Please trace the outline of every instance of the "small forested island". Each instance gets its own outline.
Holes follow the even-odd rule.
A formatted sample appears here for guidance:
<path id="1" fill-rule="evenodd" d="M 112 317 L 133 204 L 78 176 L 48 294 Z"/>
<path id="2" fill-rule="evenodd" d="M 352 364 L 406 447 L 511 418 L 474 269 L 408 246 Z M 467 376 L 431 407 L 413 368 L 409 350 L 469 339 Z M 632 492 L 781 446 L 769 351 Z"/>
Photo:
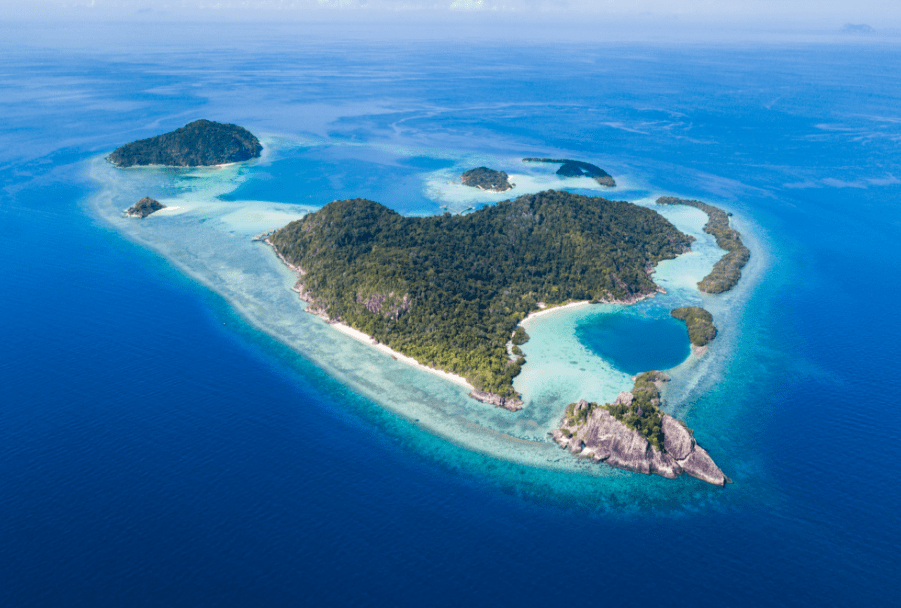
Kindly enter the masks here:
<path id="1" fill-rule="evenodd" d="M 702 230 L 715 237 L 717 245 L 728 252 L 714 266 L 710 274 L 699 282 L 698 286 L 701 291 L 712 294 L 717 294 L 725 292 L 733 288 L 738 282 L 741 276 L 741 270 L 750 258 L 750 251 L 742 242 L 740 233 L 729 226 L 729 217 L 727 213 L 717 207 L 695 200 L 681 199 L 673 197 L 661 197 L 656 200 L 656 204 L 669 205 L 685 205 L 695 207 L 707 213 L 709 219 Z"/>
<path id="2" fill-rule="evenodd" d="M 615 181 L 607 172 L 595 165 L 585 162 L 566 159 L 536 158 L 533 157 L 523 158 L 523 162 L 535 162 L 561 164 L 560 168 L 556 172 L 556 174 L 565 177 L 579 177 L 584 176 L 593 178 L 601 185 L 609 187 L 615 187 Z"/>
<path id="3" fill-rule="evenodd" d="M 498 171 L 485 167 L 480 167 L 466 171 L 462 175 L 462 183 L 467 186 L 473 187 L 492 192 L 503 192 L 512 189 L 513 185 L 508 180 L 508 174 L 502 171 Z"/>
<path id="4" fill-rule="evenodd" d="M 212 166 L 248 160 L 260 156 L 262 146 L 254 135 L 242 127 L 232 124 L 225 124 L 202 119 L 193 122 L 172 132 L 126 144 L 116 149 L 108 158 L 114 164 L 120 167 L 159 165 L 182 167 Z"/>
<path id="5" fill-rule="evenodd" d="M 673 479 L 684 473 L 715 485 L 723 485 L 729 480 L 705 451 L 694 439 L 690 430 L 681 422 L 661 411 L 660 385 L 670 378 L 658 371 L 650 371 L 636 376 L 632 390 L 621 392 L 613 404 L 601 405 L 583 400 L 567 406 L 560 429 L 554 431 L 551 436 L 560 446 L 576 454 L 616 467 L 647 474 L 654 474 Z"/>
<path id="6" fill-rule="evenodd" d="M 692 306 L 677 308 L 671 311 L 671 316 L 682 321 L 686 324 L 691 344 L 698 347 L 704 347 L 717 336 L 717 330 L 713 322 L 713 318 L 710 312 L 700 307 Z"/>
<path id="7" fill-rule="evenodd" d="M 155 212 L 166 207 L 156 200 L 149 197 L 144 197 L 134 205 L 125 211 L 125 215 L 132 217 L 138 217 L 142 219 Z"/>
<path id="8" fill-rule="evenodd" d="M 308 311 L 348 325 L 424 365 L 464 376 L 476 389 L 475 397 L 506 407 L 519 398 L 511 384 L 524 362 L 518 347 L 513 358 L 508 353 L 508 341 L 516 347 L 526 339 L 516 326 L 542 302 L 552 306 L 573 301 L 632 302 L 659 290 L 649 276 L 656 263 L 687 251 L 692 240 L 654 210 L 627 203 L 557 191 L 547 191 L 511 199 L 466 215 L 405 217 L 378 203 L 363 199 L 335 201 L 271 234 L 267 240 L 286 263 L 299 272 L 297 291 L 309 304 Z"/>

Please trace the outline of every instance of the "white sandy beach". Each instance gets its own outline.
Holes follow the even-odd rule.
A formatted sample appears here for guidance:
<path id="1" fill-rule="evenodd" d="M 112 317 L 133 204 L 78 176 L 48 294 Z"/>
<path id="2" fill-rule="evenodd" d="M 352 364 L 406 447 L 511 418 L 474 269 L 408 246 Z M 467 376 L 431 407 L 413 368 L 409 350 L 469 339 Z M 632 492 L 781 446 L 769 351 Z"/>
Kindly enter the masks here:
<path id="1" fill-rule="evenodd" d="M 385 353 L 402 362 L 439 376 L 454 383 L 464 387 L 471 391 L 476 389 L 465 378 L 459 375 L 426 366 L 411 357 L 402 354 L 383 344 L 379 343 L 370 336 L 361 331 L 342 323 L 329 321 L 329 325 L 346 335 Z M 267 237 L 264 242 L 274 251 L 284 265 L 294 272 L 300 277 L 304 274 L 302 269 L 289 263 L 273 246 Z M 293 290 L 301 295 L 301 290 L 295 284 Z"/>
<path id="2" fill-rule="evenodd" d="M 520 323 L 521 324 L 531 319 L 548 314 L 553 312 L 557 312 L 562 310 L 585 306 L 592 303 L 589 301 L 580 301 L 576 302 L 571 302 L 563 305 L 548 307 L 542 309 L 528 314 Z"/>
<path id="3" fill-rule="evenodd" d="M 420 363 L 411 357 L 402 354 L 381 343 L 377 343 L 372 337 L 343 323 L 330 323 L 330 325 L 342 333 L 383 352 L 390 355 L 397 360 L 417 367 L 425 371 L 432 373 L 466 388 L 471 391 L 475 389 L 466 379 L 461 376 L 426 366 Z"/>

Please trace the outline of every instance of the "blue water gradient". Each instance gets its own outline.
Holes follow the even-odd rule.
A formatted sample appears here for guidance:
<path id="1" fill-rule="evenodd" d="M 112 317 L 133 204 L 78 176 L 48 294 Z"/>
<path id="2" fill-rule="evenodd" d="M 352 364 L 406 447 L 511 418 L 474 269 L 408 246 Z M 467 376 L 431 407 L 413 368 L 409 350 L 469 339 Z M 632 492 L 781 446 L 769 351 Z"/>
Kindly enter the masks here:
<path id="1" fill-rule="evenodd" d="M 649 45 L 432 47 L 299 36 L 283 29 L 226 26 L 208 41 L 174 25 L 139 50 L 86 25 L 75 34 L 4 26 L 0 138 L 0 330 L 0 606 L 14 606 L 479 605 L 545 605 L 562 601 L 703 606 L 893 605 L 901 599 L 897 575 L 901 489 L 896 479 L 901 325 L 895 319 L 901 168 L 899 162 L 901 84 L 887 75 L 901 72 L 896 45 L 665 46 Z M 306 144 L 263 167 L 285 202 L 310 204 L 317 194 L 387 192 L 403 212 L 437 212 L 438 204 L 423 193 L 421 174 L 448 169 L 443 151 L 498 155 L 575 153 L 606 168 L 624 185 L 610 195 L 634 199 L 665 191 L 721 204 L 756 237 L 754 260 L 765 260 L 765 274 L 746 289 L 744 311 L 711 346 L 712 373 L 691 386 L 672 386 L 672 406 L 736 483 L 720 490 L 690 479 L 671 481 L 622 472 L 611 478 L 534 469 L 461 449 L 386 411 L 242 320 L 222 298 L 186 278 L 162 258 L 119 235 L 87 210 L 97 186 L 86 178 L 87 163 L 124 142 L 170 129 L 203 116 Z M 346 164 L 327 140 L 433 152 L 422 163 L 400 153 L 395 171 L 368 176 L 360 152 Z M 348 170 L 339 176 L 305 175 L 303 160 L 318 150 Z M 236 198 L 263 197 L 248 180 Z M 698 302 L 716 311 L 726 297 Z"/>
<path id="2" fill-rule="evenodd" d="M 672 318 L 646 318 L 636 315 L 605 315 L 578 327 L 578 338 L 600 356 L 610 361 L 617 368 L 631 375 L 654 369 L 665 370 L 675 367 L 684 361 L 690 353 L 690 346 L 687 337 L 687 331 L 684 324 Z"/>

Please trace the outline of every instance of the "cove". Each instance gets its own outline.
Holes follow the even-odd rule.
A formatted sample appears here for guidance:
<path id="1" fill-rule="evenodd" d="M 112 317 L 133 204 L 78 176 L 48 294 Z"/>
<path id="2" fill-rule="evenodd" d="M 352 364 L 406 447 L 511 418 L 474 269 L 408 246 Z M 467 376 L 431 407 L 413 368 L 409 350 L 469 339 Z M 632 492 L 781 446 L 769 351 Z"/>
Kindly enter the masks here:
<path id="1" fill-rule="evenodd" d="M 673 318 L 654 318 L 629 314 L 608 314 L 589 317 L 576 327 L 576 336 L 582 344 L 623 372 L 633 375 L 653 369 L 665 370 L 676 366 L 686 359 L 690 353 L 690 346 L 685 325 Z"/>

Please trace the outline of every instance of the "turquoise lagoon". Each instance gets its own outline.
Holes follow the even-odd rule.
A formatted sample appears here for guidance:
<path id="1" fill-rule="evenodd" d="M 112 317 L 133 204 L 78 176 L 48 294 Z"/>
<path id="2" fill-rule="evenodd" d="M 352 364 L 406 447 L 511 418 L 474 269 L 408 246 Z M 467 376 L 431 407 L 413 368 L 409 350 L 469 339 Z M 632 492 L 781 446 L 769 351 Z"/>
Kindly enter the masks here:
<path id="1" fill-rule="evenodd" d="M 548 605 L 585 599 L 611 605 L 768 606 L 898 606 L 899 486 L 896 476 L 901 325 L 895 323 L 901 131 L 898 42 L 890 37 L 815 37 L 712 44 L 597 42 L 559 44 L 558 30 L 525 39 L 509 24 L 467 38 L 445 28 L 431 33 L 449 40 L 439 48 L 418 36 L 375 40 L 369 31 L 301 25 L 89 24 L 5 24 L 0 161 L 0 326 L 5 350 L 0 369 L 0 605 L 13 606 L 484 605 Z M 383 356 L 309 316 L 289 288 L 295 279 L 254 236 L 339 198 L 364 195 L 406 214 L 458 213 L 526 191 L 563 186 L 649 206 L 663 193 L 722 205 L 754 254 L 736 290 L 715 297 L 698 294 L 695 285 L 721 253 L 700 229 L 705 217 L 689 207 L 660 210 L 698 240 L 693 252 L 659 265 L 654 278 L 666 292 L 630 307 L 584 305 L 529 318 L 528 363 L 515 383 L 529 403 L 517 415 L 485 407 L 468 398 L 463 388 Z M 597 466 L 555 448 L 545 437 L 567 402 L 580 397 L 608 400 L 632 383 L 627 353 L 657 367 L 659 353 L 594 344 L 590 334 L 637 320 L 639 337 L 684 303 L 702 305 L 713 313 L 720 333 L 703 356 L 689 356 L 672 368 L 666 408 L 687 423 L 734 483 L 720 489 L 693 479 L 667 480 Z M 199 117 L 240 124 L 264 138 L 265 157 L 250 163 L 212 170 L 114 170 L 102 158 L 120 144 L 171 130 Z M 525 156 L 569 157 L 595 162 L 618 180 L 614 190 L 558 180 L 552 167 L 522 164 Z M 482 164 L 506 170 L 519 189 L 498 196 L 468 191 L 454 182 L 461 171 Z M 147 194 L 175 207 L 139 222 L 120 212 Z"/>
<path id="2" fill-rule="evenodd" d="M 563 458 L 547 434 L 558 426 L 565 405 L 582 398 L 611 403 L 619 392 L 631 388 L 630 376 L 648 369 L 675 369 L 674 385 L 697 385 L 697 366 L 683 365 L 691 353 L 684 325 L 668 316 L 669 309 L 703 300 L 696 285 L 723 253 L 702 229 L 707 215 L 690 207 L 657 206 L 654 199 L 627 187 L 606 188 L 587 178 L 564 179 L 554 174 L 555 166 L 524 162 L 512 156 L 354 144 L 326 141 L 291 141 L 282 136 L 262 136 L 265 152 L 260 159 L 221 168 L 180 169 L 158 168 L 116 169 L 101 157 L 92 160 L 90 174 L 101 188 L 92 201 L 94 211 L 123 234 L 157 251 L 200 282 L 222 295 L 246 321 L 320 366 L 349 387 L 428 432 L 464 448 L 500 459 L 535 467 L 585 472 L 585 464 L 576 458 Z M 631 306 L 599 304 L 545 311 L 523 323 L 532 339 L 522 347 L 528 361 L 514 384 L 526 403 L 522 411 L 513 414 L 469 399 L 467 389 L 400 362 L 334 330 L 316 316 L 303 313 L 305 305 L 290 288 L 297 279 L 256 236 L 282 226 L 329 201 L 359 196 L 374 199 L 405 214 L 422 215 L 450 211 L 461 213 L 508 198 L 551 188 L 564 188 L 590 195 L 634 199 L 635 203 L 653 208 L 696 239 L 690 252 L 660 264 L 653 278 L 666 292 Z M 514 190 L 492 194 L 461 185 L 458 176 L 470 166 L 487 165 L 508 171 Z M 168 207 L 143 221 L 121 216 L 124 206 L 149 192 Z M 619 475 L 604 465 L 589 469 L 593 475 Z"/>

